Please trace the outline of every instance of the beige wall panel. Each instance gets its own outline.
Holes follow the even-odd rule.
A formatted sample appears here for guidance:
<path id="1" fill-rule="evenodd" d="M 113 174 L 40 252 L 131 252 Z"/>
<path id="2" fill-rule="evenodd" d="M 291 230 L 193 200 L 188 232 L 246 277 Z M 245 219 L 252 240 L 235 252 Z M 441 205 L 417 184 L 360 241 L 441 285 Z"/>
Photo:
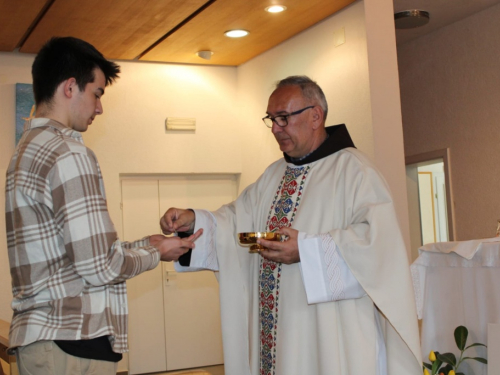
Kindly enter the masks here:
<path id="1" fill-rule="evenodd" d="M 398 46 L 398 51 L 405 154 L 412 155 L 449 148 L 455 224 L 455 240 L 464 240 L 493 237 L 500 217 L 500 202 L 498 195 L 500 184 L 499 162 L 500 158 L 500 133 L 499 128 L 500 108 L 500 72 L 498 65 L 500 58 L 500 46 L 498 42 L 500 31 L 500 4 L 411 42 Z"/>

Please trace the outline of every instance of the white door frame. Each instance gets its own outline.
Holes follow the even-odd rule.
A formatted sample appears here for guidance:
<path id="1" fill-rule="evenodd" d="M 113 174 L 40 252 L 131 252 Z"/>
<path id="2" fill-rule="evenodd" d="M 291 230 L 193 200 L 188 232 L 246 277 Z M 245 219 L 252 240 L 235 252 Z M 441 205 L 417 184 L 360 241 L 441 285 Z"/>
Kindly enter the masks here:
<path id="1" fill-rule="evenodd" d="M 456 232 L 454 216 L 454 201 L 452 192 L 451 179 L 450 156 L 450 152 L 449 148 L 442 149 L 405 157 L 405 162 L 406 166 L 410 165 L 423 163 L 438 159 L 442 159 L 444 164 L 444 174 L 446 190 L 446 199 L 448 226 L 448 235 L 449 241 L 454 241 Z"/>

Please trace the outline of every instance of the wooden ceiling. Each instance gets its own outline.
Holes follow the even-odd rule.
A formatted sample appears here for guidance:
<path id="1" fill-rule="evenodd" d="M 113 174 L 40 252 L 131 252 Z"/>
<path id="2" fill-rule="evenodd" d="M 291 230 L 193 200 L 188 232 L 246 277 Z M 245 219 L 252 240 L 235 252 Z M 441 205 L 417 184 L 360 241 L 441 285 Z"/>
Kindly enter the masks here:
<path id="1" fill-rule="evenodd" d="M 350 4 L 356 0 L 71 0 L 0 0 L 0 51 L 9 52 L 17 50 L 26 53 L 36 53 L 51 36 L 74 36 L 85 40 L 92 44 L 109 59 L 237 66 L 273 47 L 322 20 Z M 250 32 L 246 37 L 234 39 L 225 36 L 224 32 L 231 29 L 244 29 Z M 288 7 L 283 13 L 274 14 L 266 12 L 265 8 L 276 3 Z M 209 50 L 214 53 L 210 60 L 201 59 L 195 53 L 201 50 Z"/>

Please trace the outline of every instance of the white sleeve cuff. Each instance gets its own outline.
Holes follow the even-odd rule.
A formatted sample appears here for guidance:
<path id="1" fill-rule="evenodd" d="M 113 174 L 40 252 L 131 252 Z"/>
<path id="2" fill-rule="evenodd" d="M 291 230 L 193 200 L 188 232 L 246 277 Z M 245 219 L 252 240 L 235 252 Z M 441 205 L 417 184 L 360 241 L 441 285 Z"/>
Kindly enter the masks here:
<path id="1" fill-rule="evenodd" d="M 350 299 L 359 298 L 366 294 L 348 267 L 341 255 L 336 244 L 330 234 L 310 235 L 299 231 L 298 240 L 298 244 L 300 256 L 300 267 L 308 301 L 309 304 Z"/>

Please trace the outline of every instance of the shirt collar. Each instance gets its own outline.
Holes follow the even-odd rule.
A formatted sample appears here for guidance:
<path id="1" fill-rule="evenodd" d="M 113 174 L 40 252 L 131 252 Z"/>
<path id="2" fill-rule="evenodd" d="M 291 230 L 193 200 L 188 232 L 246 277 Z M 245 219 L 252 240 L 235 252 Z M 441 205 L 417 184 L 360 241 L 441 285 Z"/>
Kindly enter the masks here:
<path id="1" fill-rule="evenodd" d="M 57 131 L 63 134 L 71 137 L 83 143 L 83 139 L 81 133 L 72 129 L 65 125 L 59 122 L 52 119 L 46 118 L 33 118 L 26 122 L 25 129 L 26 130 L 47 126 L 53 128 Z"/>

